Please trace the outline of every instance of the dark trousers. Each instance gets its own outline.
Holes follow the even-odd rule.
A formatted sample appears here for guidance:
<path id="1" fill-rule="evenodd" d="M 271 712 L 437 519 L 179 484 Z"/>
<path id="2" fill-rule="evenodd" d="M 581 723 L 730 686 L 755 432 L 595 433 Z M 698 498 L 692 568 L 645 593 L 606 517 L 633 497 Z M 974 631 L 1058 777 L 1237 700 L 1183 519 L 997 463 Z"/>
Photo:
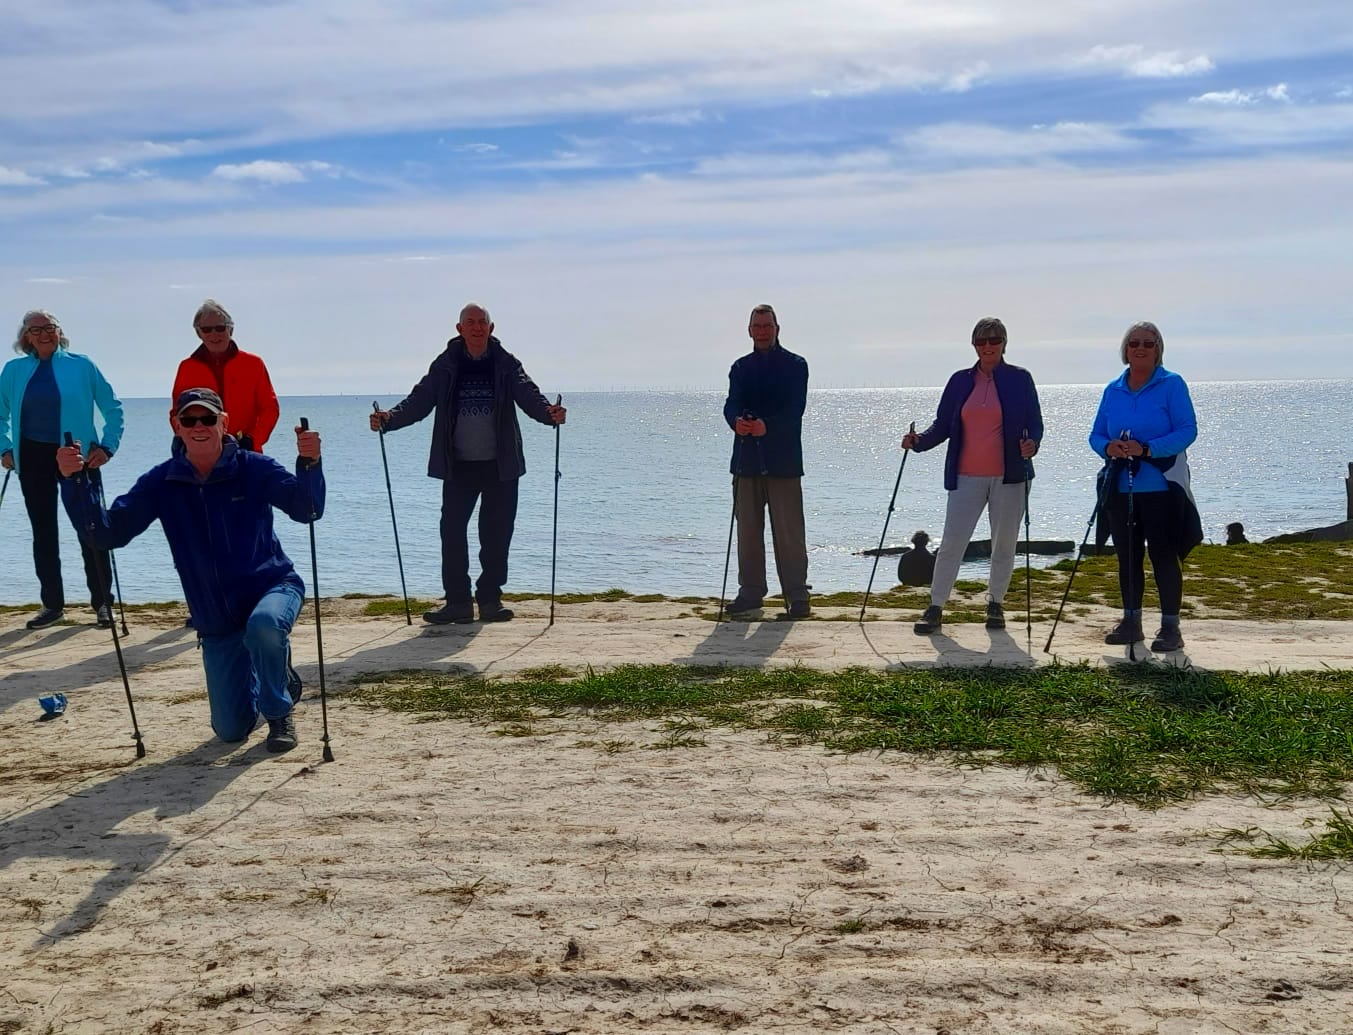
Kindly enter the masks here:
<path id="1" fill-rule="evenodd" d="M 454 464 L 452 475 L 443 482 L 441 525 L 443 585 L 448 603 L 468 603 L 471 597 L 470 590 L 468 544 L 468 525 L 477 502 L 479 506 L 478 530 L 481 573 L 476 583 L 475 598 L 481 603 L 498 604 L 508 575 L 508 558 L 518 504 L 518 479 L 500 480 L 497 461 L 462 461 Z"/>
<path id="2" fill-rule="evenodd" d="M 59 474 L 56 462 L 57 445 L 22 438 L 19 456 L 19 480 L 32 529 L 34 565 L 40 588 L 40 599 L 44 608 L 62 609 L 66 606 L 59 551 L 58 517 L 59 503 Z M 98 550 L 98 563 L 102 569 L 102 580 L 94 551 L 80 540 L 91 608 L 112 603 L 111 578 L 107 553 Z M 101 482 L 100 471 L 94 470 L 87 473 L 96 488 Z"/>
<path id="3" fill-rule="evenodd" d="M 1141 609 L 1144 589 L 1144 555 L 1149 553 L 1163 615 L 1179 614 L 1182 597 L 1182 572 L 1171 525 L 1172 509 L 1169 491 L 1134 493 L 1132 501 L 1133 518 L 1132 529 L 1128 527 L 1128 494 L 1112 493 L 1105 505 L 1118 559 L 1120 589 L 1124 609 Z"/>

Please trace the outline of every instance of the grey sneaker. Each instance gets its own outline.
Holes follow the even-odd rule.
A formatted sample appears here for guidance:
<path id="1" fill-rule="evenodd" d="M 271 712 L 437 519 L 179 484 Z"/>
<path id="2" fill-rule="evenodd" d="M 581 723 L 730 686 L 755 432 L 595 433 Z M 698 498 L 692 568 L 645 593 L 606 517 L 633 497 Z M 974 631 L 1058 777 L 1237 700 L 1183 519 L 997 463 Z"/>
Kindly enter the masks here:
<path id="1" fill-rule="evenodd" d="M 810 618 L 812 614 L 810 601 L 806 599 L 791 601 L 783 617 L 788 620 L 797 620 Z"/>
<path id="2" fill-rule="evenodd" d="M 931 604 L 914 625 L 914 632 L 919 635 L 928 635 L 939 631 L 942 626 L 942 608 L 938 605 Z"/>
<path id="3" fill-rule="evenodd" d="M 1149 647 L 1153 653 L 1170 653 L 1182 650 L 1185 645 L 1179 625 L 1163 625 Z"/>
<path id="4" fill-rule="evenodd" d="M 1104 642 L 1109 645 L 1127 645 L 1141 642 L 1144 638 L 1140 619 L 1124 617 L 1104 638 Z"/>
<path id="5" fill-rule="evenodd" d="M 60 608 L 50 608 L 44 607 L 31 619 L 26 622 L 26 628 L 32 630 L 44 628 L 64 618 L 64 611 Z"/>
<path id="6" fill-rule="evenodd" d="M 113 619 L 111 607 L 107 604 L 102 604 L 96 610 L 96 626 L 100 629 L 108 629 L 112 627 L 113 623 Z"/>
<path id="7" fill-rule="evenodd" d="M 985 628 L 989 630 L 1003 630 L 1006 626 L 1006 622 L 1002 604 L 995 601 L 989 601 L 986 610 Z"/>
<path id="8" fill-rule="evenodd" d="M 298 746 L 298 740 L 293 712 L 288 714 L 280 718 L 267 720 L 269 731 L 266 740 L 266 748 L 271 753 L 282 753 L 287 752 Z"/>

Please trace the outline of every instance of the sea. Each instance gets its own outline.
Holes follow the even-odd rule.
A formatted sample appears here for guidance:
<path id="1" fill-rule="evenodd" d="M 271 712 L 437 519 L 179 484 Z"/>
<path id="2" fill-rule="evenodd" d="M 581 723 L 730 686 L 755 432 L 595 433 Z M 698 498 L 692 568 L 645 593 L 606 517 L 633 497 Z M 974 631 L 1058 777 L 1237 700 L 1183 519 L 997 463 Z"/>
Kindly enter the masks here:
<path id="1" fill-rule="evenodd" d="M 624 589 L 637 593 L 714 596 L 720 591 L 730 530 L 732 434 L 723 421 L 721 391 L 575 392 L 564 399 L 569 422 L 558 432 L 521 417 L 527 459 L 506 590 L 548 593 L 553 575 L 559 592 Z M 1192 383 L 1200 436 L 1188 456 L 1206 537 L 1221 543 L 1227 522 L 1241 521 L 1251 540 L 1341 521 L 1346 517 L 1346 480 L 1353 454 L 1348 418 L 1353 412 L 1353 380 Z M 865 588 L 874 560 L 860 553 L 879 544 L 903 545 L 921 528 L 938 542 L 944 517 L 943 447 L 908 458 L 892 514 L 887 510 L 902 457 L 899 442 L 912 420 L 922 429 L 932 421 L 941 388 L 810 390 L 804 422 L 804 495 L 811 583 L 817 593 Z M 282 398 L 282 420 L 266 451 L 292 466 L 292 427 L 304 416 L 322 436 L 328 495 L 325 515 L 315 526 L 318 572 L 313 572 L 307 527 L 277 513 L 277 534 L 309 587 L 317 576 L 321 595 L 400 593 L 401 583 L 379 436 L 367 427 L 372 400 L 368 395 Z M 1085 441 L 1103 385 L 1040 385 L 1046 431 L 1031 490 L 1030 529 L 1033 538 L 1081 541 L 1092 513 L 1098 460 Z M 426 476 L 432 420 L 384 437 L 407 592 L 423 599 L 441 596 L 439 535 L 440 483 Z M 171 436 L 163 398 L 124 400 L 127 429 L 116 458 L 103 469 L 109 500 L 168 454 Z M 129 603 L 183 599 L 164 537 L 156 524 L 115 555 L 121 591 Z M 24 604 L 39 598 L 31 557 L 31 534 L 16 477 L 11 479 L 0 508 L 0 604 Z M 62 521 L 62 558 L 69 604 L 88 599 L 74 531 Z M 896 563 L 882 559 L 875 586 L 893 586 Z M 558 451 L 557 557 L 553 552 L 556 443 Z M 984 578 L 986 561 L 965 563 L 963 577 Z M 1053 564 L 1057 557 L 1035 557 L 1034 564 Z M 988 535 L 984 520 L 974 535 Z"/>

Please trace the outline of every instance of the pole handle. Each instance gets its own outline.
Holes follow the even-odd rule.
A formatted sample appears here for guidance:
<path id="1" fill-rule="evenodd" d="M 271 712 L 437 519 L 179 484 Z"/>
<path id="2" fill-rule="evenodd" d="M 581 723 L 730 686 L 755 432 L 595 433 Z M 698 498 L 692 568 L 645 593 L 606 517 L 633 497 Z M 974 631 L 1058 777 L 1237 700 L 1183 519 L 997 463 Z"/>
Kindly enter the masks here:
<path id="1" fill-rule="evenodd" d="M 309 431 L 309 423 L 308 418 L 302 416 L 299 420 L 299 424 L 302 431 Z"/>

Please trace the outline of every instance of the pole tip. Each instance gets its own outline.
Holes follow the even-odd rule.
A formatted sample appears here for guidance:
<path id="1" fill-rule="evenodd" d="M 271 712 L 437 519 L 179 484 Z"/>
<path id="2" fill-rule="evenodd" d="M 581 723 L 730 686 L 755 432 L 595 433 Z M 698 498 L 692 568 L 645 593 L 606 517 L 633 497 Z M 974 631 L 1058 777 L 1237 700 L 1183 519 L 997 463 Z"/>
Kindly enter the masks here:
<path id="1" fill-rule="evenodd" d="M 143 742 L 138 739 L 136 745 L 136 756 L 138 759 L 146 757 L 146 750 Z"/>
<path id="2" fill-rule="evenodd" d="M 333 762 L 335 759 L 332 750 L 328 744 L 325 743 L 322 754 L 322 758 L 324 762 Z"/>

